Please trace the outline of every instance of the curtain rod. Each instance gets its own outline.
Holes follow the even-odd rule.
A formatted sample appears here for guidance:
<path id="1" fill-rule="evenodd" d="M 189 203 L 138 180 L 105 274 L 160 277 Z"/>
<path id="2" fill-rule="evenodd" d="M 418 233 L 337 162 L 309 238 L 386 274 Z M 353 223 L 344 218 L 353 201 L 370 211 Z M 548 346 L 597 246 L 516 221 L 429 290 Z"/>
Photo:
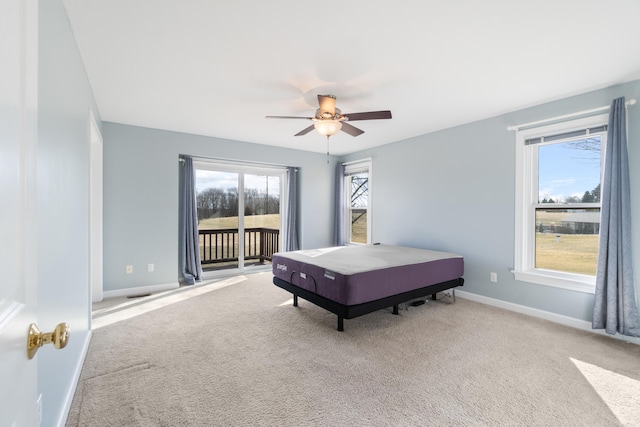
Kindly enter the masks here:
<path id="1" fill-rule="evenodd" d="M 268 169 L 270 167 L 283 169 L 289 167 L 296 167 L 296 173 L 299 167 L 295 166 L 288 166 L 272 163 L 263 163 L 251 161 L 247 161 L 228 159 L 220 158 L 206 157 L 190 156 L 194 162 L 224 163 L 229 164 L 235 166 L 247 166 L 264 167 Z M 185 160 L 182 156 L 187 156 L 185 155 L 179 155 L 178 160 L 180 164 L 184 164 Z"/>
<path id="2" fill-rule="evenodd" d="M 545 119 L 518 125 L 507 126 L 507 130 L 512 131 L 514 130 L 517 131 L 521 128 L 526 127 L 542 124 L 550 122 L 584 115 L 601 111 L 608 110 L 611 106 L 604 106 L 600 107 L 568 114 Z M 636 99 L 631 99 L 625 102 L 625 106 L 633 105 L 636 104 Z"/>
<path id="3" fill-rule="evenodd" d="M 372 161 L 372 157 L 368 157 L 363 159 L 346 162 L 343 162 L 342 165 L 345 166 L 352 164 L 359 163 L 361 163 L 369 161 L 369 162 Z"/>

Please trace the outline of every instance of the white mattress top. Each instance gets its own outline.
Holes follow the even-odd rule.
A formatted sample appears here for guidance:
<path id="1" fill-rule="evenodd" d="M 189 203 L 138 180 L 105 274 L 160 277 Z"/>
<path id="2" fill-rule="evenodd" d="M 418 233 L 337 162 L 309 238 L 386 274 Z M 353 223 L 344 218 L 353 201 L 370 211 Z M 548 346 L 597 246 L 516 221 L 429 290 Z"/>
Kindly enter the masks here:
<path id="1" fill-rule="evenodd" d="M 445 252 L 399 246 L 378 244 L 380 245 L 357 245 L 343 246 L 278 253 L 277 255 L 298 261 L 318 266 L 343 275 L 348 275 L 387 268 L 421 263 L 450 258 L 462 258 L 461 255 Z"/>

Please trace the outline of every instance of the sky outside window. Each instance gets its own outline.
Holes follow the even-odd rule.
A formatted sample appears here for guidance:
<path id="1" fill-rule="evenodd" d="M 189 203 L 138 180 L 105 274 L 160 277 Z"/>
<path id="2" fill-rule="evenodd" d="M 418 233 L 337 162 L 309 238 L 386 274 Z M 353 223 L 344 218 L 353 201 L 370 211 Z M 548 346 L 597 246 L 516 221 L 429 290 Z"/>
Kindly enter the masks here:
<path id="1" fill-rule="evenodd" d="M 229 189 L 238 187 L 237 174 L 231 174 L 227 172 L 196 169 L 196 192 L 199 193 L 206 189 L 213 188 Z M 250 188 L 264 189 L 265 192 L 268 186 L 269 193 L 275 196 L 279 196 L 280 189 L 278 176 L 272 176 L 249 174 L 245 174 L 245 187 Z"/>
<path id="2" fill-rule="evenodd" d="M 539 146 L 538 151 L 539 178 L 538 183 L 539 202 L 552 199 L 557 203 L 563 203 L 570 197 L 576 197 L 581 199 L 585 192 L 594 190 L 600 183 L 600 176 L 601 136 L 596 137 Z"/>

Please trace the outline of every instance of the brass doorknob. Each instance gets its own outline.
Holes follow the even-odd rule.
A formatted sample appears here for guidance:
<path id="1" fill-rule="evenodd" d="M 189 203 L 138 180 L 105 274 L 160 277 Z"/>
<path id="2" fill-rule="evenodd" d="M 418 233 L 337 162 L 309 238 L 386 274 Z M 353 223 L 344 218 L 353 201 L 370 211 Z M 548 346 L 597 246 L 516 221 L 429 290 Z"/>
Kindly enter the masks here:
<path id="1" fill-rule="evenodd" d="M 32 323 L 29 328 L 27 348 L 27 354 L 29 359 L 33 358 L 39 348 L 46 344 L 52 343 L 56 349 L 62 349 L 67 345 L 69 337 L 69 325 L 66 323 L 61 323 L 57 325 L 53 332 L 47 333 L 42 333 L 35 324 Z"/>

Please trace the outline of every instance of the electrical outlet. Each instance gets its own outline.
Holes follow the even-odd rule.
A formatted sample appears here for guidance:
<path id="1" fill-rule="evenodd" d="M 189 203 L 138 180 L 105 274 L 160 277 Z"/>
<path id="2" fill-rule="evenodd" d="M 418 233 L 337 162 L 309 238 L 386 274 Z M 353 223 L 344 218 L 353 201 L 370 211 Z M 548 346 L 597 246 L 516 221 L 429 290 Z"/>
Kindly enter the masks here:
<path id="1" fill-rule="evenodd" d="M 126 274 L 133 274 L 133 266 L 131 265 L 127 265 L 126 268 Z"/>
<path id="2" fill-rule="evenodd" d="M 149 264 L 148 265 L 148 272 L 153 272 L 154 270 L 154 265 L 155 264 L 151 263 Z"/>
<path id="3" fill-rule="evenodd" d="M 494 283 L 497 283 L 497 273 L 495 272 L 491 272 L 490 275 L 490 281 Z"/>

